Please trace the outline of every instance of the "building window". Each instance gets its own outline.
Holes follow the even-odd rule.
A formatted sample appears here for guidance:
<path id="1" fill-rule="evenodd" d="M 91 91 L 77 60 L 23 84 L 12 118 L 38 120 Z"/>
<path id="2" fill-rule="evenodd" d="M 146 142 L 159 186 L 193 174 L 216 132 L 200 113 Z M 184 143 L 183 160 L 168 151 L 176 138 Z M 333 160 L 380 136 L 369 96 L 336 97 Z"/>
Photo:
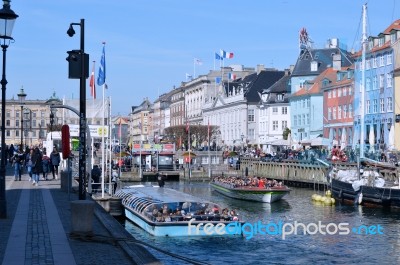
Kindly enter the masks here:
<path id="1" fill-rule="evenodd" d="M 347 105 L 344 105 L 343 108 L 343 118 L 347 118 Z"/>
<path id="2" fill-rule="evenodd" d="M 387 100 L 387 110 L 388 112 L 393 111 L 393 104 L 392 97 L 388 97 Z"/>
<path id="3" fill-rule="evenodd" d="M 286 121 L 282 121 L 282 130 L 284 130 L 289 127 L 286 125 L 289 123 Z"/>
<path id="4" fill-rule="evenodd" d="M 336 107 L 333 107 L 332 112 L 333 120 L 336 120 Z"/>
<path id="5" fill-rule="evenodd" d="M 366 78 L 366 91 L 370 91 L 371 89 L 371 82 L 370 78 Z"/>
<path id="6" fill-rule="evenodd" d="M 332 92 L 332 98 L 336 98 L 336 89 L 333 89 Z"/>
<path id="7" fill-rule="evenodd" d="M 311 71 L 314 72 L 318 70 L 318 62 L 314 61 L 312 61 L 311 64 Z"/>
<path id="8" fill-rule="evenodd" d="M 19 127 L 20 120 L 16 120 L 15 122 L 15 126 L 18 127 Z"/>
<path id="9" fill-rule="evenodd" d="M 384 98 L 380 98 L 380 112 L 383 113 L 385 112 L 385 109 Z"/>
<path id="10" fill-rule="evenodd" d="M 384 87 L 384 76 L 382 73 L 379 77 L 379 87 L 382 88 Z"/>
<path id="11" fill-rule="evenodd" d="M 392 54 L 390 53 L 388 54 L 387 55 L 387 65 L 393 64 L 392 63 Z"/>
<path id="12" fill-rule="evenodd" d="M 10 111 L 7 111 L 6 113 L 6 117 L 9 118 L 11 117 L 11 115 Z"/>
<path id="13" fill-rule="evenodd" d="M 287 114 L 287 107 L 282 107 L 282 114 L 285 115 Z"/>
<path id="14" fill-rule="evenodd" d="M 371 67 L 371 61 L 372 60 L 368 59 L 366 61 L 366 70 L 370 69 Z"/>
<path id="15" fill-rule="evenodd" d="M 350 85 L 348 88 L 348 95 L 351 96 L 352 94 L 352 88 Z"/>
<path id="16" fill-rule="evenodd" d="M 332 97 L 332 93 L 330 89 L 328 92 L 328 98 L 331 98 Z"/>
<path id="17" fill-rule="evenodd" d="M 6 136 L 9 137 L 11 136 L 11 131 L 10 130 L 6 130 Z"/>
<path id="18" fill-rule="evenodd" d="M 11 126 L 11 124 L 10 120 L 6 120 L 6 126 Z"/>
<path id="19" fill-rule="evenodd" d="M 306 104 L 306 100 L 302 100 L 302 107 L 305 108 Z"/>
<path id="20" fill-rule="evenodd" d="M 348 106 L 348 117 L 351 118 L 352 118 L 353 115 L 352 110 L 353 112 L 352 107 L 352 106 L 350 103 Z"/>
<path id="21" fill-rule="evenodd" d="M 272 113 L 275 115 L 279 114 L 278 113 L 278 108 L 277 107 L 273 107 L 272 109 Z"/>
<path id="22" fill-rule="evenodd" d="M 396 34 L 398 33 L 394 32 L 396 33 L 391 34 L 391 44 L 393 44 L 396 40 Z"/>
<path id="23" fill-rule="evenodd" d="M 328 121 L 332 119 L 332 113 L 331 108 L 328 108 Z"/>
<path id="24" fill-rule="evenodd" d="M 248 121 L 250 122 L 254 122 L 254 110 L 248 110 Z"/>
<path id="25" fill-rule="evenodd" d="M 302 124 L 305 125 L 306 123 L 305 118 L 305 114 L 303 114 L 302 117 Z"/>
<path id="26" fill-rule="evenodd" d="M 377 113 L 378 111 L 378 101 L 379 100 L 375 99 L 373 101 L 373 113 Z"/>
<path id="27" fill-rule="evenodd" d="M 373 79 L 373 84 L 372 89 L 375 90 L 378 88 L 378 82 L 377 84 L 378 80 L 377 82 L 377 76 L 374 76 Z"/>
<path id="28" fill-rule="evenodd" d="M 297 115 L 292 116 L 294 117 L 293 120 L 294 126 L 297 126 Z"/>
<path id="29" fill-rule="evenodd" d="M 392 78 L 392 74 L 391 73 L 387 73 L 386 75 L 387 81 L 387 87 L 392 87 L 392 80 L 393 82 Z"/>
<path id="30" fill-rule="evenodd" d="M 373 68 L 377 68 L 377 57 L 373 57 Z"/>
<path id="31" fill-rule="evenodd" d="M 342 107 L 340 106 L 338 106 L 338 119 L 341 119 L 342 115 Z"/>
<path id="32" fill-rule="evenodd" d="M 379 47 L 383 46 L 384 42 L 384 37 L 382 37 L 378 39 L 378 43 Z"/>
<path id="33" fill-rule="evenodd" d="M 370 106 L 371 108 L 370 104 L 370 100 L 367 100 L 366 103 L 366 114 L 370 114 L 371 112 Z"/>
<path id="34" fill-rule="evenodd" d="M 17 137 L 21 136 L 19 134 L 20 131 L 19 130 L 15 130 L 15 136 Z"/>
<path id="35" fill-rule="evenodd" d="M 385 65 L 384 62 L 384 55 L 381 55 L 380 58 L 380 65 L 381 67 Z"/>
<path id="36" fill-rule="evenodd" d="M 337 96 L 340 97 L 342 96 L 342 90 L 339 88 L 337 92 Z"/>
<path id="37" fill-rule="evenodd" d="M 310 114 L 307 114 L 307 123 L 309 126 L 310 122 Z"/>
<path id="38" fill-rule="evenodd" d="M 272 123 L 273 127 L 273 129 L 272 127 L 273 131 L 277 131 L 278 129 L 278 121 L 273 121 L 273 125 Z"/>

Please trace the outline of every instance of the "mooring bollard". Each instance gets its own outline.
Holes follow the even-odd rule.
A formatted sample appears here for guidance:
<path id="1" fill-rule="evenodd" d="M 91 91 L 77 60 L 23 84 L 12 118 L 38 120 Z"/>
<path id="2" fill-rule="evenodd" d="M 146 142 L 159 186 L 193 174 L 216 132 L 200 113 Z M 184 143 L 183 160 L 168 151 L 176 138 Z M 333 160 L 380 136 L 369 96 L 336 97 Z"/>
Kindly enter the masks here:
<path id="1" fill-rule="evenodd" d="M 77 200 L 71 202 L 71 233 L 88 234 L 93 234 L 93 221 L 95 202 L 86 200 Z"/>

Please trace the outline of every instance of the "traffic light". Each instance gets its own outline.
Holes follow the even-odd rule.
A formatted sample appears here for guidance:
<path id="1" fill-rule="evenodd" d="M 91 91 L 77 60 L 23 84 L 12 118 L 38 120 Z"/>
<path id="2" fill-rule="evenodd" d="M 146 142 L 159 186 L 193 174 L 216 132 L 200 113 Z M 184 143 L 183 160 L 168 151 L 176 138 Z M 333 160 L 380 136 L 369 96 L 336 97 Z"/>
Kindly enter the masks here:
<path id="1" fill-rule="evenodd" d="M 68 78 L 71 79 L 80 79 L 82 74 L 81 67 L 81 54 L 80 50 L 70 50 L 72 51 L 67 51 L 68 55 L 69 56 L 65 59 L 69 62 L 69 67 Z M 89 55 L 85 53 L 84 54 L 84 77 L 88 79 L 89 73 Z"/>

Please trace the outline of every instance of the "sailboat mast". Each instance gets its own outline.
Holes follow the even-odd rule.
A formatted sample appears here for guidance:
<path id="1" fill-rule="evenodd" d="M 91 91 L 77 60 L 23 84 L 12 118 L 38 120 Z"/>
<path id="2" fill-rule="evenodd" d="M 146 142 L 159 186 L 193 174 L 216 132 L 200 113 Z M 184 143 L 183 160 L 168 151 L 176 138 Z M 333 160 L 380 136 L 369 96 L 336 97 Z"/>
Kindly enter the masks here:
<path id="1" fill-rule="evenodd" d="M 365 110 L 364 106 L 365 100 L 365 70 L 366 64 L 365 59 L 365 55 L 367 47 L 367 6 L 365 3 L 363 6 L 363 10 L 362 43 L 362 50 L 361 73 L 360 95 L 360 152 L 360 157 L 364 159 L 364 141 L 365 135 L 364 137 L 365 124 L 364 120 Z"/>

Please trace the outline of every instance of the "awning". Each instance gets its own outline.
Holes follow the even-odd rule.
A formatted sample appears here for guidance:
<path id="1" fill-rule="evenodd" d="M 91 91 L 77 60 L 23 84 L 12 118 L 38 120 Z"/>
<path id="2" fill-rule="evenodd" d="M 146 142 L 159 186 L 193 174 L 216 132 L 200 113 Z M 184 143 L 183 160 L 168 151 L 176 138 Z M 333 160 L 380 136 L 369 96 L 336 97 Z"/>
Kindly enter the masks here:
<path id="1" fill-rule="evenodd" d="M 266 142 L 266 144 L 274 146 L 290 146 L 292 144 L 290 140 L 280 139 L 276 139 L 271 141 Z"/>

